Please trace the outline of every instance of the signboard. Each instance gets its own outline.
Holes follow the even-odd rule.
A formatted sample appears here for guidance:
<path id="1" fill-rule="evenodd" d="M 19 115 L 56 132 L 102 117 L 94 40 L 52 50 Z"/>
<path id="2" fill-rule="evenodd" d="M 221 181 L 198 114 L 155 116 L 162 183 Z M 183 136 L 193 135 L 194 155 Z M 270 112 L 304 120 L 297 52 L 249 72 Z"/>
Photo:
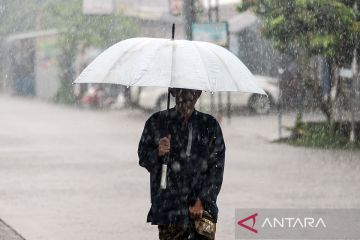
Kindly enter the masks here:
<path id="1" fill-rule="evenodd" d="M 88 15 L 110 15 L 114 13 L 115 11 L 115 1 L 113 0 L 83 0 L 83 7 L 82 5 L 83 14 Z"/>
<path id="2" fill-rule="evenodd" d="M 181 14 L 183 6 L 183 0 L 169 0 L 169 11 L 171 15 L 177 16 Z"/>
<path id="3" fill-rule="evenodd" d="M 192 32 L 193 40 L 210 42 L 221 46 L 226 47 L 228 46 L 228 23 L 226 22 L 220 22 L 218 23 L 206 23 L 202 24 L 194 23 L 192 26 Z"/>

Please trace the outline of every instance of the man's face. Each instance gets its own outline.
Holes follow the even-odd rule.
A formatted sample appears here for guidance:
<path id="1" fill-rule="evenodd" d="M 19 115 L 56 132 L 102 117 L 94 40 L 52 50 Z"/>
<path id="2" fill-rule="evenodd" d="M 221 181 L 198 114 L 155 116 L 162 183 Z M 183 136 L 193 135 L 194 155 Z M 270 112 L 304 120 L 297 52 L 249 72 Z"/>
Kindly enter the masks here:
<path id="1" fill-rule="evenodd" d="M 173 89 L 173 95 L 175 98 L 176 103 L 176 107 L 182 114 L 186 116 L 192 112 L 197 101 L 201 94 L 201 91 L 197 90 L 185 89 Z"/>

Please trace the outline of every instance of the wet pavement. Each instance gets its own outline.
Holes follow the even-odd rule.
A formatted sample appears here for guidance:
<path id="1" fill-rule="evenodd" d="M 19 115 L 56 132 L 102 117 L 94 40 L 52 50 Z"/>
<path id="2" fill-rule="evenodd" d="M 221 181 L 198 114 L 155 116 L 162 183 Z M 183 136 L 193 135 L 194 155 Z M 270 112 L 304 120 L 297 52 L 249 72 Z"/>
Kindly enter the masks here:
<path id="1" fill-rule="evenodd" d="M 0 94 L 0 218 L 15 229 L 28 240 L 50 240 L 76 239 L 80 240 L 117 239 L 157 239 L 157 229 L 145 222 L 150 203 L 149 176 L 145 169 L 138 166 L 137 153 L 137 145 L 147 115 L 139 111 L 96 111 L 80 110 L 46 103 L 31 99 L 13 98 Z M 236 208 L 258 208 L 319 207 L 323 208 L 360 207 L 360 151 L 355 151 L 308 149 L 270 142 L 277 137 L 277 119 L 276 115 L 262 116 L 248 116 L 236 116 L 230 122 L 223 120 L 222 126 L 227 147 L 224 181 L 218 202 L 220 208 L 217 239 L 234 239 L 234 218 Z M 295 116 L 287 114 L 284 119 L 285 125 L 291 126 Z M 0 240 L 17 239 L 6 236 L 4 228 L 0 228 Z M 315 114 L 308 118 L 319 118 Z"/>

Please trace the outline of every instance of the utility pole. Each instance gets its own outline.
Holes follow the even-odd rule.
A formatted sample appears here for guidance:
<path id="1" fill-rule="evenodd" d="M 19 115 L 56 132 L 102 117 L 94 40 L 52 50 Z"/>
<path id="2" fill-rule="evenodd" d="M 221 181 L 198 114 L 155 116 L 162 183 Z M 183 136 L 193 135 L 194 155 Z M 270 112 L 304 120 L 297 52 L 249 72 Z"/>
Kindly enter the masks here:
<path id="1" fill-rule="evenodd" d="M 215 6 L 213 6 L 212 2 L 213 2 L 212 0 L 208 0 L 208 14 L 209 22 L 213 22 L 213 12 L 215 12 L 215 22 L 219 22 L 219 0 L 215 0 Z"/>
<path id="2" fill-rule="evenodd" d="M 195 7 L 195 3 L 194 5 L 195 0 L 183 0 L 183 4 L 184 18 L 185 27 L 186 39 L 188 40 L 192 40 L 192 24 L 197 21 L 196 20 Z"/>
<path id="3" fill-rule="evenodd" d="M 359 91 L 359 89 L 354 89 L 358 87 L 356 83 L 354 82 L 358 80 L 358 68 L 357 55 L 357 51 L 358 43 L 355 44 L 354 55 L 352 65 L 352 75 L 353 75 L 351 84 L 352 86 L 350 96 L 350 100 L 351 120 L 351 127 L 350 138 L 350 142 L 355 142 L 355 113 L 354 104 L 356 96 L 356 91 Z M 357 1 L 355 1 L 354 5 L 354 9 L 356 13 L 358 8 L 357 4 Z"/>
<path id="4" fill-rule="evenodd" d="M 353 60 L 352 67 L 352 76 L 353 74 L 351 85 L 350 101 L 351 119 L 351 127 L 350 138 L 350 142 L 355 142 L 355 113 L 354 104 L 356 96 L 356 91 L 358 91 L 358 89 L 355 89 L 356 83 L 355 85 L 355 80 L 356 82 L 358 73 L 357 69 L 357 51 L 355 47 Z"/>

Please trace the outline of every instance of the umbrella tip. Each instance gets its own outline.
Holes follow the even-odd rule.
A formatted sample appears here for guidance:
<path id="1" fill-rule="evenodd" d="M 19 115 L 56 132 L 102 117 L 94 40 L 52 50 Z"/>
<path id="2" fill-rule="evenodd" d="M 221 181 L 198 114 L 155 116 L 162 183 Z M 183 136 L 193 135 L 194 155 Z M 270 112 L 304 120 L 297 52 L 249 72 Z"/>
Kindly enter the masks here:
<path id="1" fill-rule="evenodd" d="M 172 26 L 172 40 L 174 40 L 175 36 L 175 23 L 173 23 Z"/>

